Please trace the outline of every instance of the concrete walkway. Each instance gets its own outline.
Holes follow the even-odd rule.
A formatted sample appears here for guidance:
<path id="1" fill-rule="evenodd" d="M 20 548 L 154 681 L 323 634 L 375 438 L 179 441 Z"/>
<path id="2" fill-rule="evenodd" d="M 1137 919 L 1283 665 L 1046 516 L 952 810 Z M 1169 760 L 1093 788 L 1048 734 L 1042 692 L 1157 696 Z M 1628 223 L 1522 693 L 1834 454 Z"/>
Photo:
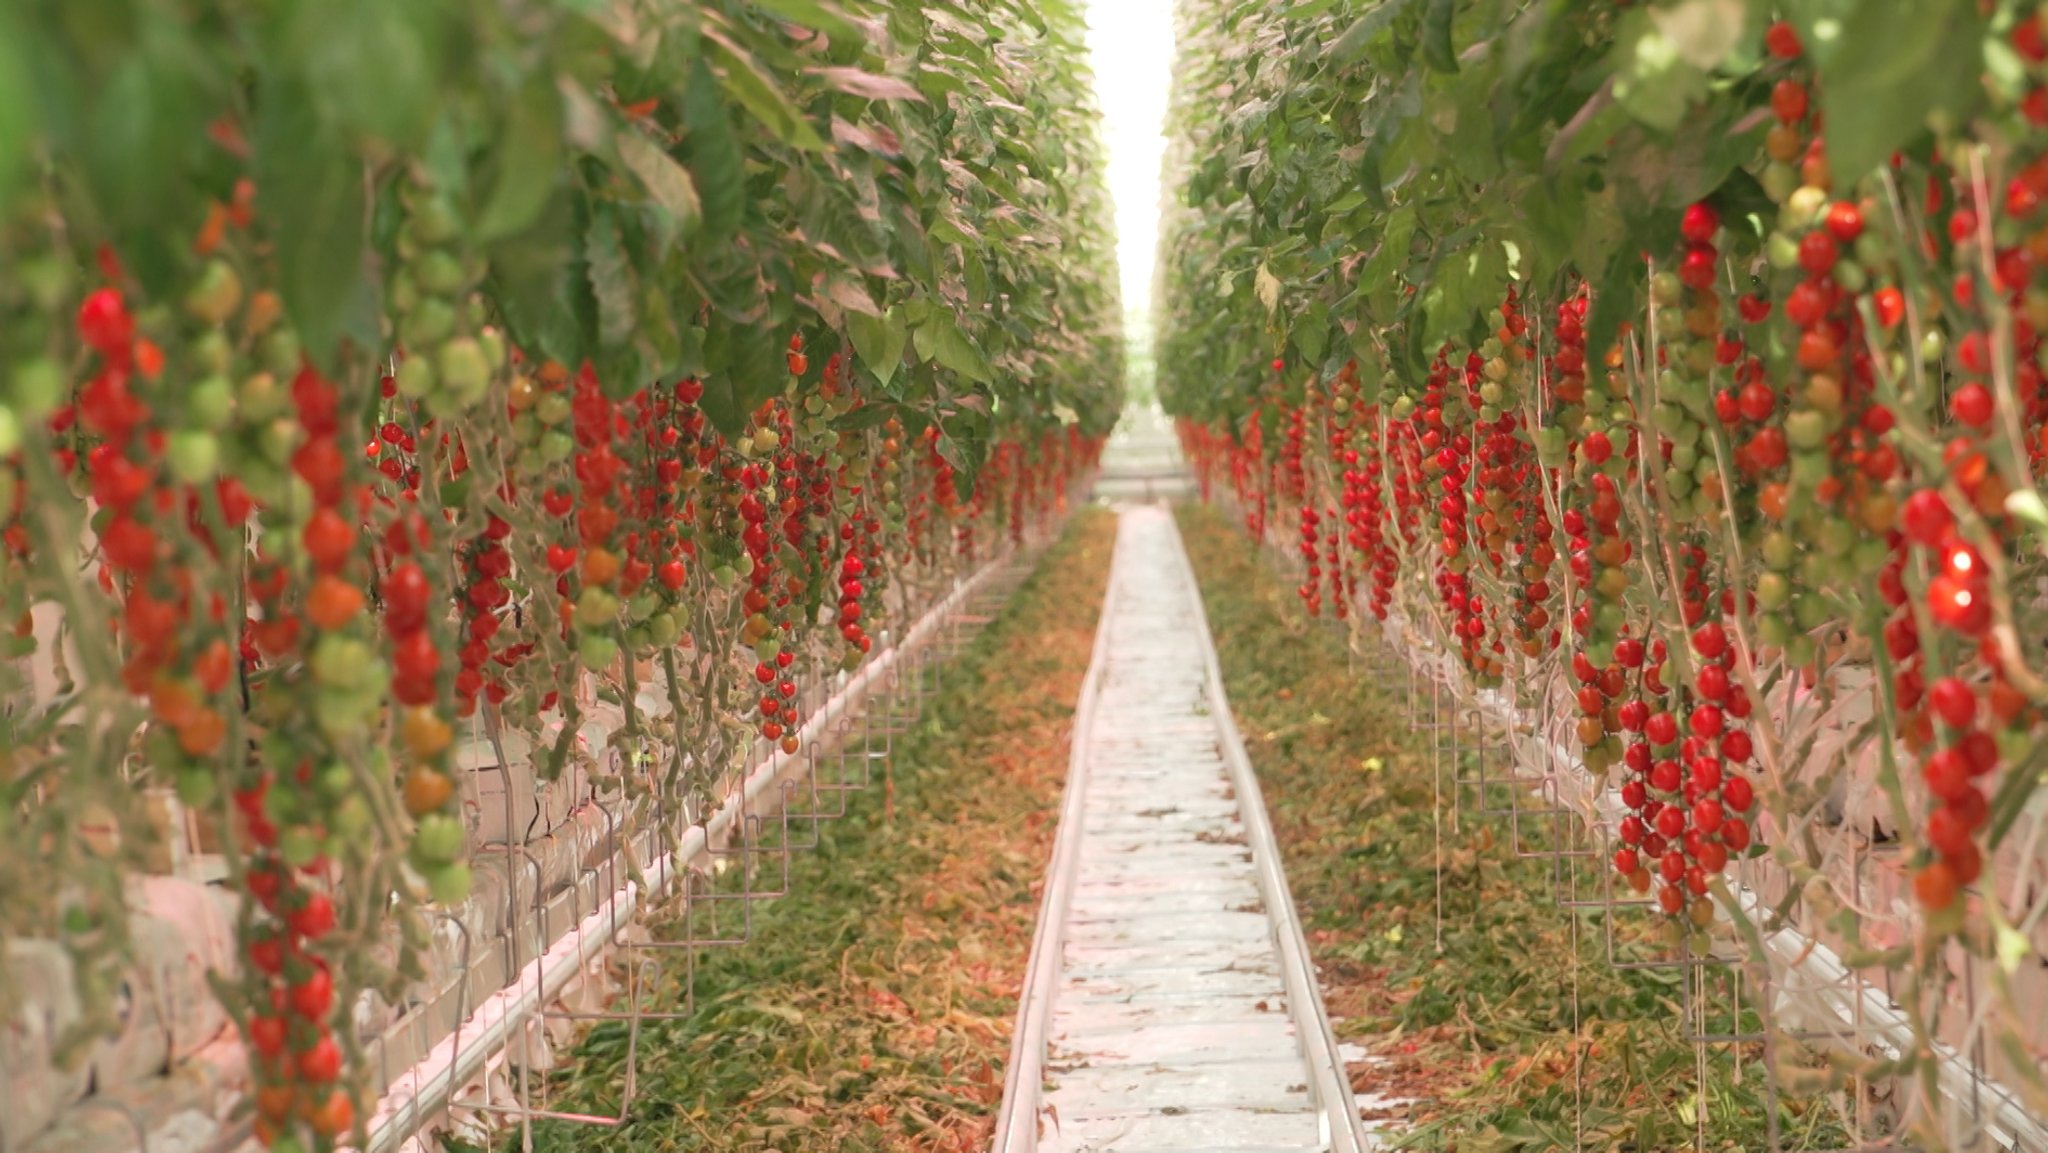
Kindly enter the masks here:
<path id="1" fill-rule="evenodd" d="M 1199 595 L 1169 511 L 1147 506 L 1122 511 L 1111 580 L 1094 658 L 1078 709 L 1067 795 L 1038 929 L 995 1146 L 997 1153 L 1108 1151 L 1353 1151 L 1368 1148 L 1320 999 L 1254 778 L 1221 689 Z"/>

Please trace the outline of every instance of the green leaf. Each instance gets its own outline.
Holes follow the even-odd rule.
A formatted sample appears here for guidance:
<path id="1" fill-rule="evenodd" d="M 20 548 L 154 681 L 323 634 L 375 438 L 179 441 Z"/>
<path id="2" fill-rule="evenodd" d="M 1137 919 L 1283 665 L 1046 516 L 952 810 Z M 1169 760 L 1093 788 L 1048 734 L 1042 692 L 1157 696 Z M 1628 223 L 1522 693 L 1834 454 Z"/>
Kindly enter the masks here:
<path id="1" fill-rule="evenodd" d="M 770 14 L 783 20 L 839 35 L 855 35 L 859 31 L 839 5 L 822 0 L 754 0 L 756 5 Z"/>
<path id="2" fill-rule="evenodd" d="M 1392 27 L 1394 20 L 1413 4 L 1416 0 L 1381 0 L 1375 6 L 1360 16 L 1327 48 L 1327 55 L 1341 59 L 1349 59 L 1372 45 L 1378 37 Z"/>
<path id="3" fill-rule="evenodd" d="M 366 298 L 374 305 L 364 260 L 367 243 L 368 208 L 363 167 L 336 132 L 320 120 L 305 88 L 289 83 L 267 87 L 260 102 L 254 165 L 266 215 L 292 225 L 277 230 L 275 242 L 280 296 L 310 358 L 331 370 L 343 331 L 363 329 L 362 304 Z"/>
<path id="4" fill-rule="evenodd" d="M 710 241 L 729 237 L 739 229 L 745 212 L 744 161 L 721 93 L 709 67 L 701 59 L 693 62 L 684 100 L 684 122 L 687 131 L 683 143 L 683 154 L 691 169 L 702 203 L 705 229 Z"/>
<path id="5" fill-rule="evenodd" d="M 672 218 L 679 234 L 686 237 L 696 230 L 703 214 L 697 191 L 689 172 L 657 144 L 636 128 L 625 126 L 618 131 L 615 142 L 621 162 L 639 181 L 654 203 Z"/>
<path id="6" fill-rule="evenodd" d="M 852 312 L 847 318 L 847 328 L 861 361 L 883 386 L 887 386 L 900 368 L 909 334 L 901 316 L 892 309 L 877 317 Z"/>
<path id="7" fill-rule="evenodd" d="M 913 342 L 920 359 L 935 363 L 979 383 L 991 383 L 995 377 L 993 371 L 980 351 L 958 327 L 949 313 L 935 312 L 913 332 Z"/>
<path id="8" fill-rule="evenodd" d="M 1452 40 L 1452 27 L 1458 0 L 1431 0 L 1423 20 L 1421 48 L 1424 61 L 1433 70 L 1445 73 L 1456 73 L 1460 68 Z"/>
<path id="9" fill-rule="evenodd" d="M 752 56 L 722 36 L 713 34 L 707 29 L 705 38 L 723 64 L 718 76 L 727 94 L 749 111 L 783 143 L 803 150 L 822 151 L 827 147 L 803 114 Z"/>
<path id="10" fill-rule="evenodd" d="M 308 87 L 322 116 L 345 133 L 361 133 L 405 149 L 423 143 L 432 120 L 439 86 L 440 6 L 405 0 L 356 0 L 335 4 L 302 0 L 290 6 L 282 57 Z"/>
<path id="11" fill-rule="evenodd" d="M 610 206 L 598 206 L 585 237 L 584 255 L 588 280 L 597 304 L 597 334 L 600 347 L 624 344 L 632 336 L 635 320 L 633 301 L 633 275 Z"/>
<path id="12" fill-rule="evenodd" d="M 562 100 L 551 78 L 542 73 L 528 77 L 508 101 L 500 119 L 489 182 L 490 191 L 476 219 L 475 234 L 482 242 L 519 233 L 540 218 L 563 170 Z"/>
<path id="13" fill-rule="evenodd" d="M 1945 114 L 1953 122 L 1961 123 L 1981 100 L 1984 25 L 1973 0 L 1918 0 L 1911 4 L 1861 3 L 1851 10 L 1821 65 L 1818 86 L 1827 129 L 1828 160 L 1840 180 L 1851 180 L 1886 163 L 1891 154 L 1925 133 L 1929 116 Z"/>
<path id="14" fill-rule="evenodd" d="M 28 77 L 27 42 L 18 17 L 9 9 L 0 12 L 0 211 L 7 209 L 10 195 L 23 175 L 35 126 L 33 112 L 35 96 Z"/>

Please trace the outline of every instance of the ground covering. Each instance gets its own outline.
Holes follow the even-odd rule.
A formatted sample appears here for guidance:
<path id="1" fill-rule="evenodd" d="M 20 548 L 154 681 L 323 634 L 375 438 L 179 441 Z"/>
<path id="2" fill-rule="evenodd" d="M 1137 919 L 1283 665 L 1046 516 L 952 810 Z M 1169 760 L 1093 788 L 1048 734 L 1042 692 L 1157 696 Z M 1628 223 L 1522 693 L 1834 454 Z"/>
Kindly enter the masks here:
<path id="1" fill-rule="evenodd" d="M 695 976 L 696 1015 L 642 1034 L 639 1098 L 623 1131 L 553 1123 L 536 1127 L 536 1150 L 716 1150 L 962 1151 L 984 1147 L 990 1134 L 1063 783 L 1073 708 L 1087 666 L 1114 541 L 1114 517 L 1091 509 L 1080 514 L 986 631 L 944 671 L 942 690 L 912 730 L 897 737 L 889 779 L 851 797 L 846 817 L 823 825 L 818 849 L 796 857 L 789 894 L 758 907 L 749 944 L 701 953 Z M 557 1092 L 565 1108 L 615 1110 L 624 1071 L 625 1029 L 605 1024 L 580 1045 Z M 679 964 L 657 1001 L 680 1002 Z"/>
<path id="2" fill-rule="evenodd" d="M 1293 584 L 1218 511 L 1192 505 L 1178 519 L 1199 579 L 1233 708 L 1260 780 L 1339 1037 L 1366 1047 L 1374 1060 L 1352 1067 L 1357 1093 L 1413 1100 L 1378 1112 L 1410 1148 L 1483 1153 L 1575 1147 L 1645 1151 L 1693 1146 L 1704 1110 L 1707 1149 L 1763 1148 L 1764 1099 L 1754 1052 L 1711 1051 L 1703 1071 L 1680 1025 L 1677 970 L 1618 970 L 1609 964 L 1601 917 L 1620 916 L 1623 956 L 1645 957 L 1665 947 L 1640 914 L 1588 910 L 1575 917 L 1555 904 L 1554 863 L 1509 851 L 1509 821 L 1462 812 L 1453 829 L 1447 799 L 1440 830 L 1429 733 L 1415 729 L 1404 704 L 1405 684 L 1355 676 L 1341 628 L 1305 617 Z M 1791 1100 L 1781 1107 L 1784 1147 L 1825 1147 L 1836 1138 L 1825 1111 Z M 1439 833 L 1443 882 L 1441 947 L 1437 947 Z M 1543 832 L 1523 823 L 1519 843 L 1530 850 Z"/>

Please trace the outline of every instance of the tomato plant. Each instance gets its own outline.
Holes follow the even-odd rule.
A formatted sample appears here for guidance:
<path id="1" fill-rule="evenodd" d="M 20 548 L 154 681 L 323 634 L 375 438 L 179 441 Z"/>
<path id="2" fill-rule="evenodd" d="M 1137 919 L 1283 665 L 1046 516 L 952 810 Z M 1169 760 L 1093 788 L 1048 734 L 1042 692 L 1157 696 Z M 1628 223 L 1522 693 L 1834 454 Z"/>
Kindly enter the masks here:
<path id="1" fill-rule="evenodd" d="M 1307 608 L 1353 608 L 1330 575 L 1365 569 L 1362 615 L 1426 626 L 1477 685 L 1501 685 L 1537 714 L 1568 716 L 1580 760 L 1622 803 L 1610 861 L 1624 884 L 1688 930 L 1711 927 L 1730 863 L 1755 859 L 1789 895 L 1776 911 L 1848 945 L 1909 1009 L 1918 1037 L 1956 1040 L 1942 1009 L 1972 964 L 1994 972 L 1999 1009 L 1969 1028 L 2009 1046 L 2042 1044 L 2026 975 L 2044 953 L 2038 894 L 2011 887 L 2041 871 L 2030 834 L 2044 767 L 2041 658 L 2048 509 L 2037 474 L 2048 439 L 2040 330 L 2048 315 L 2041 191 L 2048 186 L 2048 38 L 2035 3 L 1832 4 L 1757 0 L 1501 5 L 1463 0 L 1275 5 L 1187 0 L 1160 337 L 1161 390 L 1204 488 L 1235 500 L 1255 535 L 1299 536 Z M 1933 1134 L 1947 1111 L 1927 1059 L 1905 1059 L 1925 1090 L 1905 1121 Z M 1844 700 L 1872 719 L 1822 722 L 1835 752 L 1815 755 L 1816 716 Z M 1346 510 L 1345 554 L 1320 553 L 1332 505 Z M 1877 853 L 1889 910 L 1851 878 Z M 2019 1063 L 2023 1093 L 2048 1089 L 2035 1062 Z"/>
<path id="2" fill-rule="evenodd" d="M 277 1143 L 329 1148 L 366 1114 L 354 1021 L 367 989 L 395 995 L 421 962 L 425 905 L 460 905 L 471 885 L 465 738 L 524 733 L 540 776 L 560 775 L 594 700 L 621 701 L 635 770 L 614 783 L 640 819 L 724 786 L 759 737 L 794 753 L 804 726 L 801 684 L 863 661 L 879 628 L 1064 505 L 1119 410 L 1122 350 L 1099 148 L 1072 7 L 987 0 L 928 9 L 859 0 L 645 0 L 616 6 L 293 2 L 267 6 L 117 1 L 90 11 L 37 2 L 0 20 L 0 495 L 0 774 L 17 830 L 0 862 L 8 893 L 55 868 L 84 889 L 8 904 L 6 932 L 66 941 L 101 1025 L 122 949 L 123 884 L 152 830 L 139 797 L 166 788 L 215 824 L 241 904 L 240 969 L 217 987 L 250 1044 L 261 1133 Z M 669 699 L 659 718 L 641 712 L 645 684 Z"/>

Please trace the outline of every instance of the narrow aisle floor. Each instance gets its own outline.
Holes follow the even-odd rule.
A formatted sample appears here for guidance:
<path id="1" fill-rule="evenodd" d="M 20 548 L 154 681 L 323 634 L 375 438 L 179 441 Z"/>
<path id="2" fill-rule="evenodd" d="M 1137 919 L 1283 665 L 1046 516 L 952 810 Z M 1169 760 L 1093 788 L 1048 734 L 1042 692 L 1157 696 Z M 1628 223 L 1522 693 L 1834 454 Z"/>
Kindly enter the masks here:
<path id="1" fill-rule="evenodd" d="M 1079 711 L 1067 799 L 1019 1025 L 1019 1065 L 998 1132 L 998 1153 L 1035 1148 L 1062 1153 L 1103 1150 L 1350 1150 L 1360 1147 L 1353 1108 L 1284 886 L 1237 735 L 1215 685 L 1213 648 L 1170 512 L 1149 506 L 1123 512 L 1095 663 Z M 1042 1088 L 1022 1083 L 1036 1064 Z"/>

